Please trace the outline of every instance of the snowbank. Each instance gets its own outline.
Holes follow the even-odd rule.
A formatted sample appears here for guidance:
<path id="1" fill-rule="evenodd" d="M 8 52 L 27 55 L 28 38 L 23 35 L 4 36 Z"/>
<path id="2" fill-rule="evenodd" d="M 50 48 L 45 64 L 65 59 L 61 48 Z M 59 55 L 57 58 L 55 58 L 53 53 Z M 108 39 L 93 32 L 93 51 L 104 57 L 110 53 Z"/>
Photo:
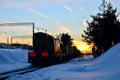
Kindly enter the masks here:
<path id="1" fill-rule="evenodd" d="M 68 63 L 57 65 L 46 68 L 41 69 L 33 72 L 22 75 L 19 75 L 13 76 L 7 79 L 8 80 L 120 80 L 120 68 L 119 70 L 120 66 L 120 43 L 116 45 L 110 49 L 102 55 L 99 57 L 95 59 L 88 61 L 84 61 L 82 62 L 78 61 L 78 59 Z"/>
<path id="2" fill-rule="evenodd" d="M 28 56 L 27 58 L 28 55 L 28 50 L 16 49 L 0 49 L 0 64 L 4 64 L 7 63 L 5 64 L 10 63 L 26 63 L 27 61 Z"/>
<path id="3" fill-rule="evenodd" d="M 16 49 L 0 49 L 0 73 L 2 73 L 12 71 L 18 69 L 20 69 L 25 68 L 30 66 L 31 65 L 27 63 L 28 53 L 29 51 L 28 50 Z"/>

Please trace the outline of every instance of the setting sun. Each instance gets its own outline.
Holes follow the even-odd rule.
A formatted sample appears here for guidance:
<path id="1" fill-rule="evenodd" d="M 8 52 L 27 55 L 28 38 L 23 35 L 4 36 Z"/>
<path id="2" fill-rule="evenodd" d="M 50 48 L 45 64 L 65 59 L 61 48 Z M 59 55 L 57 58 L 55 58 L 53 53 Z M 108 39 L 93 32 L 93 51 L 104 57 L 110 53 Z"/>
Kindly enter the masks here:
<path id="1" fill-rule="evenodd" d="M 87 43 L 80 41 L 74 41 L 74 45 L 83 53 L 86 54 L 87 53 L 91 53 L 91 46 L 89 45 L 87 45 Z"/>

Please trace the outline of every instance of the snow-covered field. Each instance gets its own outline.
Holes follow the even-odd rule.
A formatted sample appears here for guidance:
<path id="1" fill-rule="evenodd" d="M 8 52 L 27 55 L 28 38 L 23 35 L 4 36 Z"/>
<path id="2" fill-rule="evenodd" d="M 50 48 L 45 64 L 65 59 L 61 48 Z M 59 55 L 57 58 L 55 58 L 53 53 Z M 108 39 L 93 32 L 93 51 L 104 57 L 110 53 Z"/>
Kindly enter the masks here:
<path id="1" fill-rule="evenodd" d="M 45 68 L 32 72 L 21 75 L 17 75 L 9 77 L 7 80 L 120 80 L 120 68 L 119 70 L 120 66 L 120 43 L 116 45 L 110 49 L 102 55 L 99 57 L 98 58 L 87 61 L 81 61 L 77 58 L 68 62 L 68 63 L 61 64 L 52 66 Z M 22 60 L 20 60 L 18 59 L 22 57 L 25 59 L 27 58 L 24 58 L 26 56 L 18 56 L 18 58 L 17 58 L 20 63 L 24 63 L 27 64 L 26 61 Z M 5 63 L 6 61 L 8 65 L 14 63 L 14 61 L 10 60 L 11 61 L 4 60 Z M 15 55 L 19 54 L 19 51 L 22 52 L 23 50 L 18 50 L 18 52 L 14 51 L 17 53 Z M 2 56 L 1 53 L 2 52 L 0 49 L 0 57 L 6 57 L 4 56 Z M 1 58 L 0 61 L 0 65 L 5 64 L 1 62 L 2 58 Z M 3 52 L 7 54 L 7 52 L 4 52 L 3 50 Z M 26 54 L 23 54 L 27 56 L 27 52 Z M 17 64 L 16 61 L 15 63 Z"/>
<path id="2" fill-rule="evenodd" d="M 0 49 L 0 73 L 2 73 L 14 70 L 19 69 L 26 68 L 30 66 L 31 65 L 27 63 L 28 50 L 16 49 Z"/>

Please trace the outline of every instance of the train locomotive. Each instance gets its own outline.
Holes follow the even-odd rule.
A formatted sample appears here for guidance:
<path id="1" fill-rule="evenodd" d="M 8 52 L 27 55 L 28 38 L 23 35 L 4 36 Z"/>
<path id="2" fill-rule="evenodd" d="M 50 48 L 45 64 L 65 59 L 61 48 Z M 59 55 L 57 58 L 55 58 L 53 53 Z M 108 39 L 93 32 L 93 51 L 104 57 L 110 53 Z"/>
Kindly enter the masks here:
<path id="1" fill-rule="evenodd" d="M 61 58 L 61 54 L 60 50 L 61 52 L 60 45 L 60 41 L 55 39 L 55 38 L 50 35 L 46 33 L 40 32 L 36 33 L 34 33 L 33 36 L 33 50 L 34 51 L 30 52 L 29 51 L 28 60 L 32 65 L 37 65 L 44 66 L 54 64 L 60 62 Z"/>

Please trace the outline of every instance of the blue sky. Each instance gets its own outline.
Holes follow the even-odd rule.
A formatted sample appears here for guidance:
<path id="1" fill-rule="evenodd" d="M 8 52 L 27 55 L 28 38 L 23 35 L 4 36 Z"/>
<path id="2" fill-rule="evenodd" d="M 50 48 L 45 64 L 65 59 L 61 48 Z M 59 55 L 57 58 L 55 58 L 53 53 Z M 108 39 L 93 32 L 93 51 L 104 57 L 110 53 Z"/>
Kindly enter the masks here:
<path id="1" fill-rule="evenodd" d="M 81 38 L 81 34 L 85 28 L 86 22 L 85 24 L 86 19 L 88 21 L 90 21 L 90 15 L 94 15 L 99 12 L 98 8 L 99 6 L 102 2 L 102 0 L 0 0 L 0 22 L 35 22 L 36 26 L 36 27 L 43 28 L 47 29 L 48 32 L 52 34 L 63 33 L 64 31 L 64 33 L 68 32 L 75 40 L 80 40 Z M 111 3 L 112 3 L 113 7 L 116 7 L 118 13 L 120 10 L 120 5 L 119 7 L 120 0 L 110 0 Z M 26 29 L 24 29 L 23 32 L 26 32 Z M 105 0 L 108 1 L 110 1 L 109 0 Z"/>

